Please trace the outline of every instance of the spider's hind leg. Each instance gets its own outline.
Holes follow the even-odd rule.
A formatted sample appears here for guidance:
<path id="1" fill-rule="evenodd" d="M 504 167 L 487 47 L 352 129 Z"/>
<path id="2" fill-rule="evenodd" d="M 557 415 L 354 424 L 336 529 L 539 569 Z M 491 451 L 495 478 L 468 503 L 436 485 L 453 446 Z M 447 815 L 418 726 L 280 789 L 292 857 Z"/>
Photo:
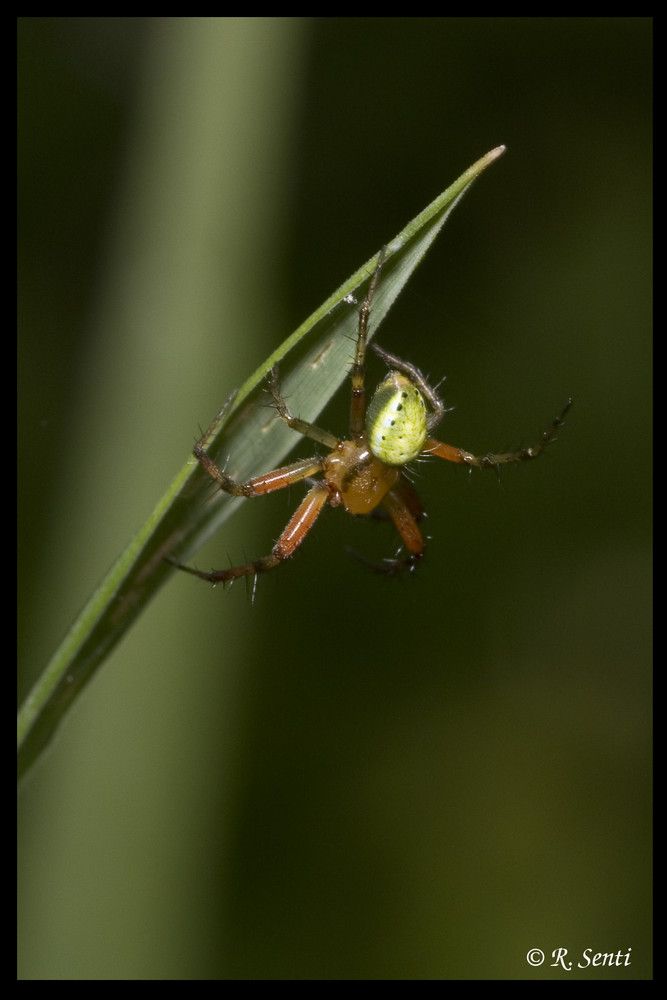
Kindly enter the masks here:
<path id="1" fill-rule="evenodd" d="M 387 558 L 380 561 L 372 560 L 349 548 L 347 552 L 372 571 L 385 575 L 393 575 L 414 569 L 425 554 L 425 543 L 418 522 L 424 514 L 424 508 L 416 491 L 406 478 L 402 477 L 384 498 L 377 512 L 378 517 L 389 516 L 399 533 L 408 552 L 407 556 Z"/>

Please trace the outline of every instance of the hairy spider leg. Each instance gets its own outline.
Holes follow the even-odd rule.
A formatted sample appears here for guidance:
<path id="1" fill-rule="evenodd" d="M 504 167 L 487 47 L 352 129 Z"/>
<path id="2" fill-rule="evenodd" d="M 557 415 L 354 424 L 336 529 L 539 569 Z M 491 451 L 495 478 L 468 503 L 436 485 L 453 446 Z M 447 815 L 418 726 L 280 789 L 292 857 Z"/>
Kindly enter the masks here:
<path id="1" fill-rule="evenodd" d="M 413 486 L 405 477 L 401 476 L 394 486 L 389 490 L 376 510 L 370 512 L 372 517 L 389 517 L 393 523 L 409 553 L 405 558 L 386 558 L 379 562 L 362 555 L 349 546 L 346 551 L 370 570 L 387 575 L 391 575 L 414 568 L 425 553 L 425 543 L 418 522 L 424 514 L 424 508 L 420 498 Z"/>
<path id="2" fill-rule="evenodd" d="M 202 571 L 170 559 L 173 565 L 210 583 L 229 582 L 241 577 L 270 570 L 291 556 L 309 532 L 322 509 L 332 497 L 325 483 L 317 483 L 306 495 L 278 539 L 269 555 L 245 564 L 218 571 Z M 208 475 L 227 493 L 234 496 L 253 497 L 262 496 L 287 487 L 322 472 L 323 466 L 322 460 L 316 457 L 305 458 L 239 484 L 219 468 L 205 450 L 212 428 L 208 428 L 194 447 L 193 453 Z M 294 430 L 330 448 L 336 448 L 339 439 L 315 426 L 292 416 L 280 392 L 278 367 L 271 370 L 269 384 L 279 416 Z"/>
<path id="3" fill-rule="evenodd" d="M 365 360 L 367 341 L 367 334 L 371 305 L 378 283 L 386 251 L 384 246 L 378 256 L 377 263 L 365 298 L 360 308 L 359 313 L 358 333 L 354 360 L 351 371 L 352 390 L 350 416 L 350 432 L 353 441 L 361 441 L 365 436 Z"/>
<path id="4" fill-rule="evenodd" d="M 317 426 L 292 415 L 280 390 L 279 371 L 278 366 L 274 366 L 270 371 L 269 387 L 274 400 L 277 413 L 286 424 L 303 436 L 316 441 L 331 450 L 337 447 L 339 443 L 339 439 L 333 435 Z"/>
<path id="5" fill-rule="evenodd" d="M 230 582 L 245 576 L 258 574 L 272 569 L 291 556 L 302 542 L 313 526 L 318 516 L 331 497 L 325 484 L 318 483 L 306 495 L 278 539 L 269 555 L 239 566 L 208 572 L 199 570 L 170 560 L 173 564 L 187 572 L 211 583 Z M 262 494 L 300 480 L 303 476 L 299 475 L 294 479 L 290 479 L 289 466 L 284 471 L 287 479 L 280 485 L 273 485 L 265 490 L 258 488 L 256 493 L 245 493 L 246 496 Z M 272 473 L 272 477 L 274 482 L 276 473 Z M 268 477 L 257 477 L 262 480 Z"/>
<path id="6" fill-rule="evenodd" d="M 403 477 L 388 493 L 384 499 L 383 504 L 401 537 L 409 553 L 405 558 L 387 559 L 377 566 L 383 573 L 393 573 L 414 568 L 424 554 L 425 549 L 424 540 L 417 522 L 424 512 L 421 502 L 415 490 Z"/>
<path id="7" fill-rule="evenodd" d="M 434 438 L 427 439 L 423 449 L 423 454 L 431 454 L 451 462 L 458 463 L 480 468 L 497 467 L 504 464 L 524 462 L 537 458 L 553 438 L 556 433 L 563 425 L 565 417 L 572 404 L 572 399 L 569 399 L 564 407 L 541 436 L 535 445 L 514 452 L 498 453 L 488 453 L 482 456 L 476 456 L 462 449 L 441 442 Z"/>
<path id="8" fill-rule="evenodd" d="M 386 350 L 374 342 L 371 346 L 375 352 L 390 368 L 402 371 L 419 390 L 431 406 L 432 411 L 427 418 L 427 430 L 433 430 L 441 421 L 447 411 L 443 402 L 428 382 L 419 368 L 413 364 L 402 359 Z"/>

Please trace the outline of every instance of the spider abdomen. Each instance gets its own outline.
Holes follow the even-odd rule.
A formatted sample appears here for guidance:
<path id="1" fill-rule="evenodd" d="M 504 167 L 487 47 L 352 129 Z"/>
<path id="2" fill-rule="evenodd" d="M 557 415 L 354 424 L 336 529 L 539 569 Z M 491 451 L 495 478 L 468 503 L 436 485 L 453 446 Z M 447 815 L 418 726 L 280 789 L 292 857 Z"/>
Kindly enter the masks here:
<path id="1" fill-rule="evenodd" d="M 366 432 L 370 450 L 380 461 L 392 466 L 401 466 L 415 459 L 421 452 L 428 436 L 426 407 L 422 393 L 405 375 L 393 370 L 387 375 L 374 394 L 368 408 L 366 418 Z"/>

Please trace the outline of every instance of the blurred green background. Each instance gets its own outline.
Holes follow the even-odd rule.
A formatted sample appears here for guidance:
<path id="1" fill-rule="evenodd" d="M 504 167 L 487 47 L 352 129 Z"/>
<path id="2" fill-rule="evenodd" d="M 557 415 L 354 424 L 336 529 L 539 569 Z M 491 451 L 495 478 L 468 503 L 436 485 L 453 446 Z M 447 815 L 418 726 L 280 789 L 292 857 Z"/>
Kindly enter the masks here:
<path id="1" fill-rule="evenodd" d="M 417 468 L 417 486 L 428 508 L 429 557 L 408 579 L 378 579 L 346 556 L 345 545 L 377 555 L 394 553 L 390 528 L 327 511 L 295 559 L 259 581 L 254 604 L 242 584 L 227 592 L 175 575 L 86 691 L 19 795 L 19 979 L 647 979 L 651 977 L 650 754 L 651 512 L 651 18 L 180 18 L 19 18 L 19 695 L 22 699 L 94 587 L 148 515 L 220 404 L 332 290 L 484 152 L 503 142 L 509 149 L 465 198 L 380 332 L 379 342 L 439 379 L 451 407 L 438 436 L 476 452 L 531 443 L 571 394 L 576 402 L 559 440 L 539 463 L 478 475 L 435 461 Z M 246 506 L 197 557 L 200 567 L 222 566 L 266 553 L 303 492 L 298 488 Z M 584 950 L 631 953 L 628 966 L 577 968 Z M 343 389 L 321 422 L 337 434 L 346 431 L 348 393 Z M 571 970 L 551 966 L 557 948 L 567 948 Z M 525 954 L 544 950 L 545 964 L 532 967 Z"/>

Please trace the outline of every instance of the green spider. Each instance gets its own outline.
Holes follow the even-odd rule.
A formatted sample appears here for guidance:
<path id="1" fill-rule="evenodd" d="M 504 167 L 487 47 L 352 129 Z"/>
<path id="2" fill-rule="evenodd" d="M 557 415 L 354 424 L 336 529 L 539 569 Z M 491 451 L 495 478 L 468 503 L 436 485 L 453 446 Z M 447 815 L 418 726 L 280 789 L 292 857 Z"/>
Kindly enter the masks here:
<path id="1" fill-rule="evenodd" d="M 369 317 L 384 258 L 382 250 L 359 314 L 357 342 L 351 374 L 350 438 L 342 440 L 312 424 L 293 416 L 280 392 L 278 367 L 270 372 L 269 387 L 279 416 L 295 431 L 325 447 L 328 454 L 302 459 L 243 483 L 234 482 L 204 451 L 208 430 L 192 449 L 200 464 L 225 493 L 243 497 L 263 496 L 309 478 L 318 476 L 268 555 L 236 567 L 206 572 L 172 561 L 176 567 L 214 584 L 272 570 L 295 553 L 326 506 L 343 506 L 351 515 L 387 514 L 396 528 L 408 553 L 404 557 L 387 559 L 378 564 L 362 559 L 369 566 L 387 574 L 414 568 L 425 553 L 424 540 L 418 524 L 424 513 L 422 502 L 403 470 L 420 455 L 431 455 L 470 467 L 489 468 L 536 459 L 561 427 L 572 402 L 571 398 L 534 446 L 513 452 L 477 456 L 434 439 L 431 434 L 446 413 L 445 405 L 418 368 L 374 344 L 370 345 L 391 369 L 365 407 L 365 361 Z"/>

